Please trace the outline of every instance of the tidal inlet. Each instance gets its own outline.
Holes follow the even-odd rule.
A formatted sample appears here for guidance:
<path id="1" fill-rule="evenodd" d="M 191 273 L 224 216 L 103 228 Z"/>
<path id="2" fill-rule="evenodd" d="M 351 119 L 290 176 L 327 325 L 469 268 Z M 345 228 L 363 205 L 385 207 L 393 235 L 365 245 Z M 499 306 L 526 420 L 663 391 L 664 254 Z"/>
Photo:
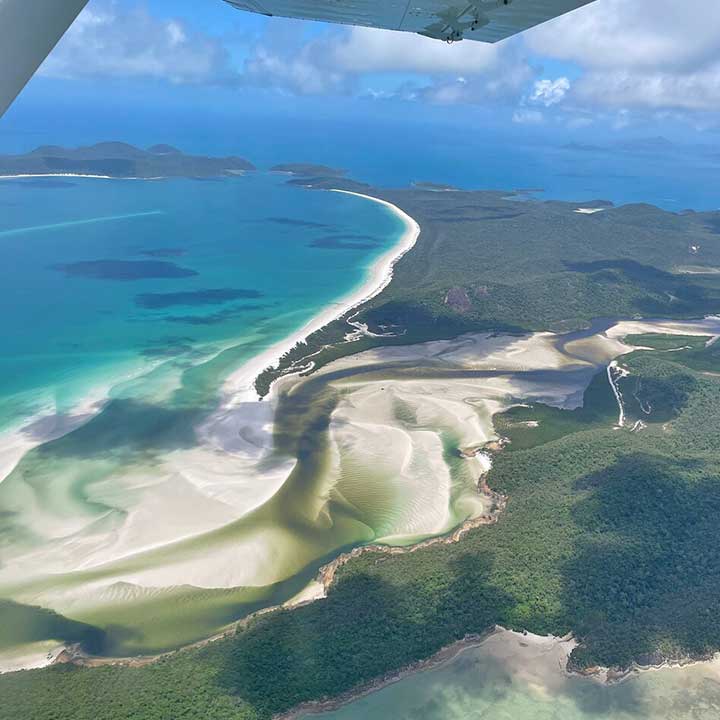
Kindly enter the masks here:
<path id="1" fill-rule="evenodd" d="M 463 524 L 489 517 L 493 500 L 478 487 L 491 462 L 486 446 L 496 439 L 492 416 L 514 405 L 538 401 L 565 409 L 579 406 L 590 380 L 615 358 L 633 349 L 621 340 L 630 333 L 720 335 L 720 322 L 712 319 L 691 323 L 620 323 L 595 334 L 467 335 L 451 340 L 360 352 L 332 363 L 306 377 L 291 374 L 275 382 L 268 400 L 253 398 L 252 379 L 259 364 L 257 358 L 220 377 L 219 400 L 200 413 L 196 407 L 194 376 L 210 373 L 206 366 L 191 365 L 164 395 L 155 387 L 152 402 L 134 397 L 110 402 L 79 426 L 28 451 L 0 485 L 4 540 L 0 584 L 2 596 L 24 606 L 37 606 L 101 631 L 96 653 L 113 656 L 159 653 L 207 638 L 256 610 L 280 604 L 311 600 L 325 593 L 317 573 L 322 566 L 351 548 L 372 544 L 401 548 L 444 536 Z M 5 650 L 6 667 L 34 659 L 32 636 Z M 45 656 L 49 645 L 44 641 L 33 647 Z"/>

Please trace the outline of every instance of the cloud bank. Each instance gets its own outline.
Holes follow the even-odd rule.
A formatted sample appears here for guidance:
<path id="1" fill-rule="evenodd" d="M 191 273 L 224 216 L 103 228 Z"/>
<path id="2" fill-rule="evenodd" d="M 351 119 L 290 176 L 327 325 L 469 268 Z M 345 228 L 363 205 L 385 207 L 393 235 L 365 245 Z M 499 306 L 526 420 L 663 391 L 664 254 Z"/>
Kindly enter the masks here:
<path id="1" fill-rule="evenodd" d="M 95 3 L 84 10 L 41 68 L 41 75 L 58 78 L 139 78 L 162 79 L 177 84 L 229 84 L 237 81 L 237 71 L 233 68 L 230 52 L 218 38 L 196 30 L 175 19 L 157 18 L 140 6 L 128 7 L 117 2 Z"/>
<path id="2" fill-rule="evenodd" d="M 694 0 L 598 0 L 594 3 L 528 32 L 524 39 L 529 49 L 541 56 L 575 63 L 584 72 L 574 88 L 575 100 L 601 106 L 693 110 L 716 110 L 720 104 L 720 4 Z"/>
<path id="3" fill-rule="evenodd" d="M 604 111 L 627 117 L 627 111 L 652 112 L 660 111 L 705 112 L 720 109 L 720 4 L 696 0 L 601 0 L 495 46 L 467 41 L 450 46 L 421 36 L 364 28 L 347 28 L 273 18 L 242 47 L 241 60 L 233 60 L 234 51 L 221 37 L 197 30 L 180 20 L 155 16 L 142 6 L 120 4 L 119 0 L 99 0 L 87 8 L 44 65 L 41 72 L 50 77 L 137 78 L 161 79 L 178 84 L 243 85 L 301 95 L 364 95 L 438 104 L 485 103 L 490 101 L 514 106 L 516 122 L 540 122 L 547 113 L 564 113 L 567 122 L 579 126 L 588 120 L 582 113 Z M 555 72 L 550 77 L 541 69 L 550 62 Z"/>

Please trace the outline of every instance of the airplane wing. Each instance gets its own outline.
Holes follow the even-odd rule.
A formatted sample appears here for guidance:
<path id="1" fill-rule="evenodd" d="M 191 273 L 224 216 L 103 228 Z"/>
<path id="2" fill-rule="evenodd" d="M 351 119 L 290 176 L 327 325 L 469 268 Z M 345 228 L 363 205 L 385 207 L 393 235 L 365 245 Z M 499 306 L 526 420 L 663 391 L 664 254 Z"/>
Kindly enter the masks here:
<path id="1" fill-rule="evenodd" d="M 470 39 L 493 43 L 585 5 L 594 0 L 225 0 L 240 9 L 262 14 L 315 20 L 412 32 L 447 41 Z"/>
<path id="2" fill-rule="evenodd" d="M 89 0 L 0 0 L 0 117 L 1 117 Z"/>

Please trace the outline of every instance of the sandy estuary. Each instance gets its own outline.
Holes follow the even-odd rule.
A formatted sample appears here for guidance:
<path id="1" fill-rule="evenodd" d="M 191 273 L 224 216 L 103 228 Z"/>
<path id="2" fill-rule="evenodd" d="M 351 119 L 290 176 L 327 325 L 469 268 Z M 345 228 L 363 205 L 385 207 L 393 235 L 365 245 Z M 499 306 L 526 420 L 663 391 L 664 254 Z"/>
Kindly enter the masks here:
<path id="1" fill-rule="evenodd" d="M 319 568 L 352 548 L 371 544 L 402 548 L 444 535 L 493 511 L 490 498 L 477 488 L 491 461 L 483 449 L 496 438 L 492 415 L 517 403 L 540 402 L 567 408 L 577 407 L 592 376 L 632 349 L 621 341 L 626 335 L 649 331 L 710 336 L 720 334 L 720 319 L 692 322 L 619 323 L 595 334 L 469 335 L 452 340 L 363 352 L 334 362 L 309 377 L 287 376 L 276 383 L 269 402 L 247 399 L 224 406 L 195 426 L 192 447 L 179 447 L 147 462 L 141 455 L 102 482 L 82 484 L 82 476 L 108 460 L 102 455 L 79 459 L 64 447 L 42 446 L 27 456 L 0 486 L 3 504 L 16 513 L 11 542 L 5 544 L 0 580 L 3 595 L 19 603 L 44 607 L 106 631 L 105 655 L 129 655 L 160 652 L 207 637 L 245 614 L 298 597 L 307 601 L 323 591 L 315 581 Z M 17 647 L 8 656 L 8 669 L 27 656 Z M 74 433 L 89 431 L 102 414 Z M 53 473 L 43 494 L 36 488 Z M 55 442 L 72 442 L 73 433 Z M 47 453 L 54 453 L 50 470 Z"/>
<path id="2" fill-rule="evenodd" d="M 307 334 L 381 290 L 390 279 L 394 261 L 412 246 L 419 230 L 412 219 L 397 211 L 406 229 L 395 248 L 378 259 L 363 286 L 286 339 L 223 376 L 221 401 L 197 410 L 189 381 L 210 383 L 202 368 L 185 375 L 181 388 L 159 384 L 152 404 L 137 399 L 109 402 L 62 432 L 24 434 L 21 451 L 8 456 L 0 489 L 2 544 L 0 551 L 0 597 L 28 608 L 45 608 L 102 632 L 95 652 L 105 656 L 155 655 L 208 637 L 257 610 L 295 600 L 310 600 L 323 590 L 316 580 L 319 569 L 343 554 L 367 545 L 404 548 L 451 533 L 494 512 L 492 496 L 477 490 L 492 461 L 486 447 L 497 439 L 492 416 L 518 403 L 541 402 L 563 408 L 577 408 L 592 377 L 631 349 L 622 338 L 646 332 L 720 336 L 720 321 L 615 323 L 601 329 L 572 335 L 467 335 L 451 340 L 362 352 L 333 362 L 308 377 L 286 376 L 276 382 L 268 399 L 259 401 L 253 389 L 254 376 Z M 40 634 L 47 616 L 27 620 L 26 634 L 0 653 L 0 668 L 8 670 L 51 662 L 59 649 Z"/>

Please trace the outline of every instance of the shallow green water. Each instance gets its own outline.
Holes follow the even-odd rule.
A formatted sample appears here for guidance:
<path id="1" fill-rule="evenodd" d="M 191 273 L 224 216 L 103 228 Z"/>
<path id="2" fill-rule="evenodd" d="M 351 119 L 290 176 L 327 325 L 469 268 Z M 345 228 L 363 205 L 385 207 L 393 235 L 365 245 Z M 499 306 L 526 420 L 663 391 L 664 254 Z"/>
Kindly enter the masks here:
<path id="1" fill-rule="evenodd" d="M 547 642 L 540 646 L 523 647 L 518 637 L 505 632 L 476 647 L 465 650 L 448 663 L 407 677 L 334 712 L 303 717 L 327 720 L 364 720 L 371 718 L 386 720 L 714 720 L 720 716 L 720 666 L 716 663 L 641 673 L 621 683 L 605 685 L 594 680 L 567 675 L 563 672 L 564 656 L 557 643 Z"/>

